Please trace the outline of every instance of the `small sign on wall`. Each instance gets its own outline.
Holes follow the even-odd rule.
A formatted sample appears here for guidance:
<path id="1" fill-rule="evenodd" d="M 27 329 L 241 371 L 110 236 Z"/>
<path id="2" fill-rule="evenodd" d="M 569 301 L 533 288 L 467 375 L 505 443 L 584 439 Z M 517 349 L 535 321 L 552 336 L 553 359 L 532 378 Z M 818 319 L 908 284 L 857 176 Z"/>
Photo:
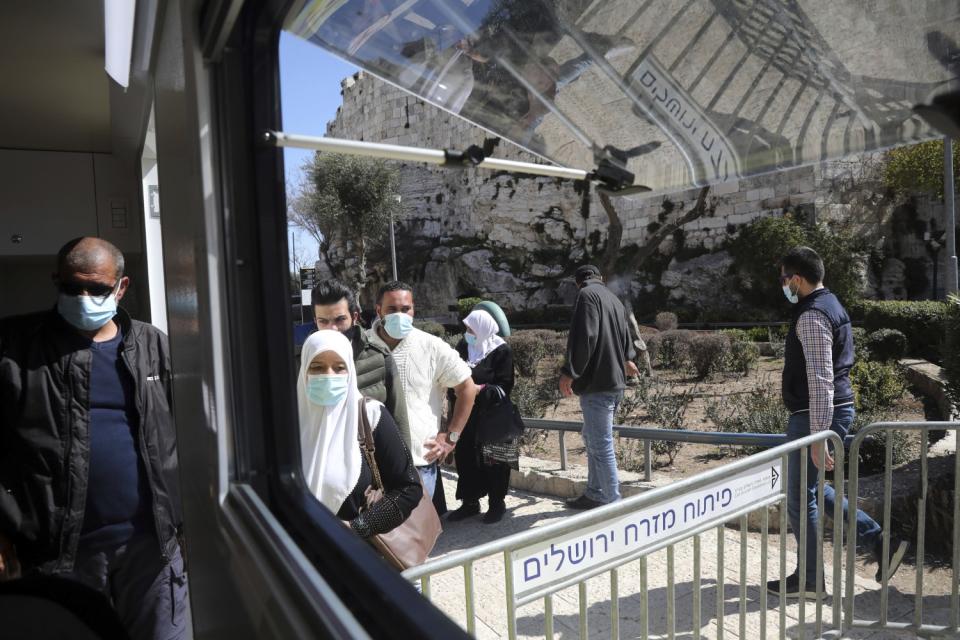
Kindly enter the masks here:
<path id="1" fill-rule="evenodd" d="M 160 219 L 159 185 L 148 185 L 148 189 L 147 198 L 149 210 L 149 216 L 152 218 Z"/>

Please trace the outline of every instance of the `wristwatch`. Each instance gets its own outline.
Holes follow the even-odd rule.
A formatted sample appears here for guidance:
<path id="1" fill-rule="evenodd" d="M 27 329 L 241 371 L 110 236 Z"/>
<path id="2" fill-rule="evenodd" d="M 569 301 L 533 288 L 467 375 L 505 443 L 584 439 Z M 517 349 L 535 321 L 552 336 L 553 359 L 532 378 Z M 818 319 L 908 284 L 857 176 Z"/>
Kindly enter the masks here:
<path id="1" fill-rule="evenodd" d="M 452 444 L 456 445 L 460 437 L 460 432 L 450 431 L 447 434 L 447 440 Z"/>

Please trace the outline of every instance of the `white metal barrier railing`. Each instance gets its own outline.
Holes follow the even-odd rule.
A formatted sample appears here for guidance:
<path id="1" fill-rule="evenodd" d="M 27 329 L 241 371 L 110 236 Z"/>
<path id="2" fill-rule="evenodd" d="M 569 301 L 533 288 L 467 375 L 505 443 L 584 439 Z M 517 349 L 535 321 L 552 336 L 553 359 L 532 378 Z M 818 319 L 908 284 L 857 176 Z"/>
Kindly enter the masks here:
<path id="1" fill-rule="evenodd" d="M 739 610 L 740 637 L 745 637 L 747 613 L 747 516 L 757 510 L 761 512 L 760 637 L 766 638 L 769 506 L 780 503 L 780 571 L 779 638 L 787 637 L 785 583 L 787 514 L 788 456 L 795 451 L 806 457 L 811 444 L 830 440 L 835 450 L 837 496 L 834 511 L 835 540 L 841 539 L 843 523 L 842 513 L 844 452 L 842 438 L 830 431 L 799 439 L 681 481 L 543 526 L 433 560 L 403 573 L 409 580 L 419 580 L 425 597 L 431 598 L 431 577 L 459 567 L 463 572 L 465 626 L 470 633 L 476 633 L 475 562 L 502 554 L 507 635 L 511 640 L 517 637 L 517 609 L 542 598 L 544 607 L 544 636 L 553 638 L 553 594 L 567 587 L 578 586 L 580 636 L 587 637 L 586 580 L 607 572 L 610 577 L 610 625 L 613 638 L 619 638 L 619 567 L 636 560 L 640 566 L 640 593 L 641 637 L 648 637 L 648 605 L 646 557 L 665 548 L 667 555 L 667 636 L 673 638 L 677 611 L 675 607 L 674 554 L 676 544 L 693 539 L 694 552 L 692 633 L 694 638 L 700 638 L 701 533 L 717 529 L 717 637 L 723 637 L 725 524 L 739 520 L 741 532 Z M 834 545 L 832 627 L 841 629 L 841 545 Z M 817 544 L 817 598 L 814 623 L 817 636 L 823 635 L 822 545 Z M 806 514 L 801 510 L 799 575 L 805 575 L 804 563 L 806 540 Z M 798 631 L 803 633 L 806 622 L 805 602 L 801 599 Z M 807 465 L 801 465 L 800 482 L 806 484 Z M 822 514 L 824 499 L 822 488 L 818 493 L 818 503 Z M 818 521 L 818 534 L 822 540 L 823 518 Z M 659 439 L 668 439 L 676 434 L 662 432 Z M 820 485 L 826 480 L 821 464 Z"/>
<path id="2" fill-rule="evenodd" d="M 958 571 L 960 563 L 960 453 L 960 422 L 884 422 L 869 425 L 856 434 L 850 447 L 850 460 L 859 460 L 859 453 L 866 438 L 879 433 L 885 433 L 884 491 L 881 526 L 885 533 L 891 531 L 892 520 L 893 454 L 893 431 L 920 432 L 920 483 L 917 502 L 916 575 L 912 623 L 889 621 L 889 590 L 887 564 L 890 554 L 890 535 L 884 535 L 882 553 L 882 574 L 879 615 L 875 621 L 855 618 L 854 578 L 856 551 L 853 543 L 847 545 L 846 579 L 844 605 L 844 629 L 880 629 L 927 636 L 957 635 L 960 630 L 960 591 L 958 587 Z M 926 511 L 929 485 L 928 470 L 929 432 L 934 430 L 953 431 L 955 439 L 952 532 L 952 576 L 949 623 L 936 625 L 924 623 L 924 578 L 926 531 Z M 849 492 L 851 502 L 856 502 L 859 495 L 859 465 L 851 465 Z M 848 513 L 848 531 L 856 531 L 855 512 Z"/>
<path id="3" fill-rule="evenodd" d="M 858 462 L 850 464 L 848 523 L 843 520 L 845 451 L 839 436 L 831 431 L 805 437 L 667 486 L 553 523 L 446 556 L 404 572 L 406 578 L 420 581 L 425 595 L 431 598 L 431 577 L 460 567 L 463 572 L 465 625 L 470 633 L 476 633 L 475 563 L 502 555 L 507 636 L 517 637 L 517 609 L 542 599 L 544 615 L 543 632 L 548 639 L 554 636 L 553 595 L 567 587 L 578 586 L 580 637 L 588 637 L 587 580 L 608 572 L 609 578 L 611 637 L 619 638 L 620 567 L 637 560 L 639 567 L 641 637 L 648 638 L 649 611 L 647 557 L 665 548 L 667 556 L 666 636 L 674 637 L 677 612 L 675 600 L 675 548 L 681 542 L 693 540 L 693 557 L 691 637 L 700 638 L 701 620 L 702 534 L 717 529 L 717 638 L 724 637 L 725 524 L 740 522 L 739 637 L 747 637 L 747 515 L 761 509 L 760 539 L 759 626 L 755 636 L 765 638 L 768 632 L 766 583 L 770 564 L 768 505 L 780 504 L 779 567 L 780 588 L 778 637 L 787 637 L 787 614 L 785 601 L 787 554 L 787 486 L 793 480 L 806 487 L 808 466 L 801 463 L 798 479 L 788 477 L 788 456 L 799 453 L 803 461 L 813 443 L 830 440 L 835 456 L 831 620 L 824 620 L 823 581 L 824 518 L 818 518 L 817 541 L 807 541 L 806 510 L 801 508 L 797 575 L 806 576 L 806 545 L 816 544 L 816 597 L 812 627 L 815 637 L 844 637 L 852 629 L 869 629 L 928 636 L 958 635 L 960 628 L 960 526 L 960 456 L 954 453 L 952 568 L 949 622 L 935 625 L 924 620 L 924 572 L 929 431 L 950 430 L 960 442 L 960 422 L 874 423 L 850 438 L 849 460 L 857 462 L 864 439 L 881 432 L 888 433 L 885 451 L 880 600 L 876 620 L 855 618 L 856 564 L 856 508 L 860 478 Z M 916 579 L 912 623 L 889 620 L 889 570 L 893 473 L 892 430 L 920 432 L 920 483 L 917 502 Z M 803 635 L 808 622 L 808 603 L 800 598 L 794 632 Z M 825 475 L 822 463 L 818 472 L 817 508 L 823 515 Z M 682 433 L 660 432 L 657 439 L 687 437 Z M 844 547 L 844 525 L 849 533 Z"/>

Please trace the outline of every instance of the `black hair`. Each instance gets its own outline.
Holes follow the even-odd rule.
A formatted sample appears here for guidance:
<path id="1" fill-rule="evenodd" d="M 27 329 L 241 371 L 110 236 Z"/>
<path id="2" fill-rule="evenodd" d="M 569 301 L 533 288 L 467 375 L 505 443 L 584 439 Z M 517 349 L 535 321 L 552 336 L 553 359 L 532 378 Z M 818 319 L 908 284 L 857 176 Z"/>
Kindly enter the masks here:
<path id="1" fill-rule="evenodd" d="M 77 237 L 64 244 L 59 250 L 57 256 L 57 270 L 60 275 L 67 271 L 75 271 L 90 272 L 95 270 L 98 263 L 106 256 L 114 263 L 116 277 L 118 280 L 124 276 L 125 262 L 123 253 L 111 243 L 101 238 L 93 237 Z M 86 245 L 80 249 L 76 248 L 82 244 Z"/>
<path id="2" fill-rule="evenodd" d="M 311 301 L 313 305 L 330 305 L 335 304 L 341 300 L 346 300 L 350 314 L 359 313 L 360 309 L 353 291 L 339 280 L 332 279 L 318 283 L 311 291 Z"/>
<path id="3" fill-rule="evenodd" d="M 810 283 L 815 285 L 822 282 L 825 274 L 823 261 L 813 249 L 803 246 L 797 246 L 790 250 L 781 260 L 781 265 L 785 273 L 799 275 Z"/>
<path id="4" fill-rule="evenodd" d="M 379 288 L 377 296 L 377 304 L 380 304 L 384 295 L 389 292 L 398 291 L 408 291 L 413 293 L 413 287 L 403 281 L 395 280 L 386 283 Z"/>

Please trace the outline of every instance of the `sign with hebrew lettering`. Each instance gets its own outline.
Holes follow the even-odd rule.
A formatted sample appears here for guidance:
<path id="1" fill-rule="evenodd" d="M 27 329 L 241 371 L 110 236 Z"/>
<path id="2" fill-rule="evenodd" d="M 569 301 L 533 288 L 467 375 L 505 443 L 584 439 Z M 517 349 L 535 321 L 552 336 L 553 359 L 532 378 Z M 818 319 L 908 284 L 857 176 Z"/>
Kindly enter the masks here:
<path id="1" fill-rule="evenodd" d="M 669 538 L 676 538 L 705 524 L 723 522 L 726 516 L 761 503 L 781 492 L 781 462 L 777 460 L 757 469 L 749 470 L 688 493 L 588 527 L 549 541 L 538 543 L 512 552 L 513 581 L 516 600 L 546 587 L 560 583 L 573 576 L 584 574 L 601 565 L 614 566 L 618 559 L 628 560 L 642 555 L 643 551 Z"/>

